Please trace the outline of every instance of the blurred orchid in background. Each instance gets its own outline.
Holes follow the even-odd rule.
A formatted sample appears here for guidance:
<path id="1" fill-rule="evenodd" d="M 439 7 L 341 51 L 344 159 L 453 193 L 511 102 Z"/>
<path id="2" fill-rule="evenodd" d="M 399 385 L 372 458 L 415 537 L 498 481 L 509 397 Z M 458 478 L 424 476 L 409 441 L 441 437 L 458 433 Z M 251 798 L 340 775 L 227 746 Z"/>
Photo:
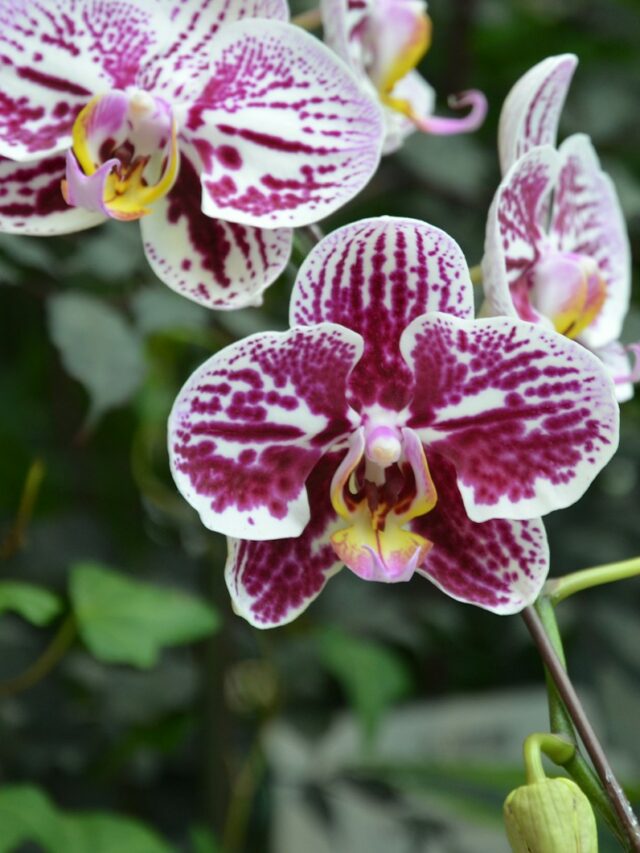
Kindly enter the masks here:
<path id="1" fill-rule="evenodd" d="M 548 329 L 508 317 L 473 320 L 473 293 L 465 259 L 458 245 L 441 230 L 411 219 L 377 218 L 351 224 L 324 238 L 302 264 L 292 295 L 289 332 L 257 334 L 221 350 L 196 370 L 178 395 L 169 421 L 169 448 L 174 478 L 181 493 L 199 512 L 205 526 L 231 537 L 226 579 L 237 611 L 259 628 L 290 622 L 316 597 L 329 577 L 345 564 L 362 579 L 395 582 L 421 573 L 454 598 L 500 613 L 514 613 L 534 601 L 548 571 L 548 549 L 540 515 L 575 502 L 617 448 L 618 410 L 611 382 L 597 359 L 586 349 Z"/>
<path id="2" fill-rule="evenodd" d="M 572 54 L 549 58 L 533 68 L 518 81 L 505 101 L 499 125 L 499 156 L 505 176 L 493 201 L 487 224 L 483 276 L 486 304 L 482 313 L 511 315 L 546 326 L 578 341 L 601 358 L 615 382 L 618 400 L 623 401 L 633 396 L 633 382 L 640 380 L 640 369 L 631 367 L 628 351 L 638 350 L 637 345 L 625 348 L 619 341 L 630 300 L 631 268 L 629 244 L 623 215 L 613 183 L 603 171 L 588 136 L 575 133 L 555 149 L 558 121 L 577 60 Z"/>
<path id="3" fill-rule="evenodd" d="M 431 38 L 431 23 L 424 0 L 321 0 L 325 40 L 348 64 L 364 85 L 383 105 L 386 122 L 384 153 L 391 153 L 400 147 L 407 136 L 416 130 L 434 134 L 457 134 L 476 130 L 483 123 L 487 109 L 486 99 L 480 91 L 472 90 L 451 98 L 450 105 L 455 108 L 471 107 L 469 114 L 463 119 L 434 117 L 435 94 L 432 88 L 415 69 L 430 46 Z"/>
<path id="4" fill-rule="evenodd" d="M 3 88 L 0 94 L 0 231 L 48 236 L 89 228 L 109 217 L 123 220 L 140 219 L 146 256 L 157 275 L 174 290 L 208 307 L 235 308 L 260 302 L 260 293 L 279 275 L 289 259 L 292 227 L 313 223 L 345 203 L 366 184 L 378 164 L 383 130 L 379 108 L 331 51 L 304 31 L 287 23 L 288 9 L 285 0 L 218 0 L 91 2 L 87 0 L 0 0 Z"/>

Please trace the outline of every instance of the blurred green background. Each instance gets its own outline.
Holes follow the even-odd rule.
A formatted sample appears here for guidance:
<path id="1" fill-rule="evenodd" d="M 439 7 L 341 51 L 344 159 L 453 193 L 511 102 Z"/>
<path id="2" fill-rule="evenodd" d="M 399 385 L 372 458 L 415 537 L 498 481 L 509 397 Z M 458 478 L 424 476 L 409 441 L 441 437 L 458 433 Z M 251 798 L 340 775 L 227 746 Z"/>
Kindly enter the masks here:
<path id="1" fill-rule="evenodd" d="M 365 584 L 344 571 L 301 619 L 277 631 L 259 633 L 233 614 L 223 582 L 224 540 L 204 530 L 171 485 L 165 446 L 165 423 L 173 398 L 191 370 L 221 346 L 256 330 L 285 328 L 289 289 L 309 242 L 300 234 L 289 270 L 267 293 L 264 308 L 212 314 L 175 296 L 152 276 L 143 258 L 136 226 L 112 225 L 54 240 L 0 236 L 0 852 L 48 849 L 56 853 L 214 853 L 506 853 L 500 807 L 508 791 L 523 780 L 519 748 L 526 733 L 548 727 L 540 664 L 519 617 L 500 618 L 448 599 L 425 581 L 389 586 Z M 635 259 L 640 258 L 640 3 L 628 0 L 433 0 L 434 41 L 420 69 L 436 89 L 441 113 L 448 93 L 472 87 L 486 91 L 491 107 L 485 127 L 473 136 L 440 139 L 414 135 L 401 152 L 386 159 L 369 188 L 322 227 L 326 230 L 367 215 L 396 214 L 421 218 L 446 230 L 460 242 L 472 266 L 481 260 L 486 212 L 498 181 L 496 128 L 501 102 L 520 74 L 549 54 L 574 51 L 581 59 L 563 116 L 561 137 L 578 130 L 590 134 L 621 195 Z M 562 605 L 560 615 L 571 671 L 621 778 L 640 796 L 640 620 L 640 580 L 584 594 Z M 553 574 L 640 554 L 640 400 L 624 405 L 621 450 L 580 503 L 548 518 Z M 629 314 L 626 339 L 640 339 L 638 306 Z M 618 849 L 603 836 L 602 850 Z"/>

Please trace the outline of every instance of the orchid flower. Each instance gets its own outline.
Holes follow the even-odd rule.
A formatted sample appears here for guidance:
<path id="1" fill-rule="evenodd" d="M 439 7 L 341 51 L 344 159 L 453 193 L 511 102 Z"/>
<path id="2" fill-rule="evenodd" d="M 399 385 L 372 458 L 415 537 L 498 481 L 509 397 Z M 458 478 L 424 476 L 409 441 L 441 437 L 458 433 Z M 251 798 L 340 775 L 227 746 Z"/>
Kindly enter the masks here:
<path id="1" fill-rule="evenodd" d="M 469 114 L 462 119 L 434 117 L 435 92 L 415 69 L 430 46 L 431 36 L 431 23 L 424 0 L 320 0 L 326 41 L 349 65 L 368 91 L 378 98 L 383 107 L 386 123 L 386 134 L 383 153 L 390 153 L 400 148 L 405 138 L 415 130 L 444 135 L 474 131 L 483 123 L 487 109 L 486 97 L 477 90 L 468 91 L 450 99 L 450 106 L 457 108 L 471 107 Z"/>
<path id="2" fill-rule="evenodd" d="M 486 303 L 483 313 L 512 315 L 545 326 L 574 339 L 598 355 L 612 375 L 620 402 L 633 396 L 633 382 L 640 380 L 640 370 L 631 368 L 627 349 L 634 353 L 636 346 L 625 348 L 619 340 L 630 299 L 630 252 L 624 219 L 613 184 L 603 170 L 587 135 L 574 134 L 555 149 L 558 120 L 577 60 L 570 54 L 546 59 L 522 77 L 506 99 L 499 124 L 499 146 L 501 165 L 506 174 L 498 189 L 488 219 L 483 270 Z"/>
<path id="3" fill-rule="evenodd" d="M 197 369 L 178 394 L 169 419 L 169 449 L 174 482 L 208 528 L 231 536 L 225 576 L 236 610 L 256 626 L 267 627 L 291 621 L 318 595 L 329 577 L 343 565 L 365 580 L 396 582 L 421 574 L 452 597 L 502 614 L 516 612 L 535 600 L 548 569 L 548 548 L 540 515 L 575 502 L 617 448 L 618 409 L 612 384 L 598 359 L 581 346 L 545 328 L 508 317 L 473 319 L 473 291 L 465 259 L 458 245 L 440 229 L 411 219 L 375 218 L 348 225 L 324 238 L 303 262 L 292 293 L 289 332 L 256 334 L 222 349 Z"/>
<path id="4" fill-rule="evenodd" d="M 363 92 L 345 65 L 321 42 L 286 21 L 289 11 L 285 0 L 0 0 L 2 71 L 0 98 L 0 230 L 21 234 L 48 235 L 77 231 L 110 219 L 140 219 L 145 252 L 153 269 L 166 284 L 189 298 L 212 308 L 235 308 L 260 302 L 260 293 L 281 273 L 290 256 L 292 228 L 315 222 L 345 203 L 367 183 L 379 161 L 383 129 L 379 106 Z"/>

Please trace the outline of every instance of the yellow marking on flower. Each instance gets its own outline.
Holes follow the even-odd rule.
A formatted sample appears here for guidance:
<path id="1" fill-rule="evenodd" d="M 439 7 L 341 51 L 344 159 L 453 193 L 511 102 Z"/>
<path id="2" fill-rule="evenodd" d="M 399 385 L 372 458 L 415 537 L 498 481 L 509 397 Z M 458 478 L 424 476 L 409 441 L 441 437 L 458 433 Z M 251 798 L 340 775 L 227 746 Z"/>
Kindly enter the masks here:
<path id="1" fill-rule="evenodd" d="M 121 164 L 120 168 L 115 167 L 109 175 L 104 185 L 103 200 L 113 217 L 120 220 L 134 220 L 151 213 L 149 206 L 168 193 L 172 187 L 176 177 L 179 165 L 179 152 L 177 140 L 177 123 L 172 117 L 171 126 L 171 142 L 166 165 L 163 169 L 160 180 L 155 184 L 148 184 L 144 177 L 144 171 L 149 161 L 149 157 L 137 157 L 130 166 Z M 96 173 L 101 164 L 95 162 L 90 150 L 88 128 L 92 115 L 102 96 L 96 96 L 78 114 L 72 130 L 72 148 L 78 162 L 85 175 L 90 176 Z"/>
<path id="2" fill-rule="evenodd" d="M 414 70 L 428 50 L 431 44 L 432 28 L 431 18 L 424 12 L 416 18 L 416 25 L 411 37 L 402 47 L 387 69 L 382 79 L 378 84 L 378 90 L 380 98 L 383 104 L 411 118 L 413 117 L 413 108 L 408 100 L 391 96 L 393 91 L 398 82 L 404 78 L 408 73 Z"/>

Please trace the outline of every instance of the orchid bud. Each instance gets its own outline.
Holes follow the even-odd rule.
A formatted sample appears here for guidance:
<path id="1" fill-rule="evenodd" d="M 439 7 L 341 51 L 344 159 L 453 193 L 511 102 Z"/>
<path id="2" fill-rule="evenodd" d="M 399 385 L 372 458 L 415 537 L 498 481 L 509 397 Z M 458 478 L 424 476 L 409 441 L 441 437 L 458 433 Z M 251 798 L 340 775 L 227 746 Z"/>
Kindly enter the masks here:
<path id="1" fill-rule="evenodd" d="M 595 818 L 588 798 L 574 782 L 566 778 L 545 778 L 520 787 L 510 793 L 504 804 L 504 817 L 508 839 L 514 853 L 597 853 L 598 843 Z"/>

